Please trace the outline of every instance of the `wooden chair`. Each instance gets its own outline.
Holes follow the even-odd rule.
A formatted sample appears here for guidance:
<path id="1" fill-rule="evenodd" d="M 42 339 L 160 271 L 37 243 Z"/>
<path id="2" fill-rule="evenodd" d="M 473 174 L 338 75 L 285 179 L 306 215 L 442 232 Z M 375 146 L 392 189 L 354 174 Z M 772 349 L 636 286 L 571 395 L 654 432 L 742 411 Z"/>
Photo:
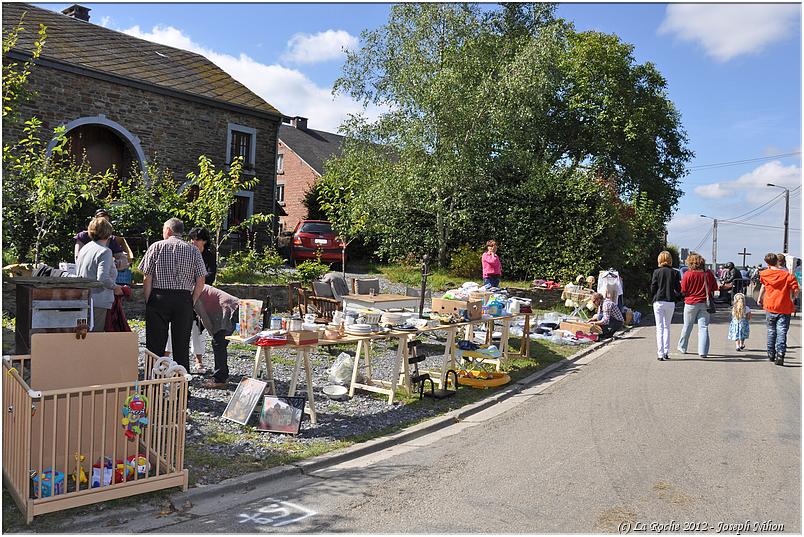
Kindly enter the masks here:
<path id="1" fill-rule="evenodd" d="M 295 307 L 298 311 L 300 317 L 307 313 L 306 300 L 306 293 L 300 282 L 292 282 L 288 284 L 288 309 L 292 316 Z"/>
<path id="2" fill-rule="evenodd" d="M 312 290 L 305 290 L 305 302 L 308 312 L 315 312 L 318 317 L 317 322 L 331 322 L 335 311 L 340 311 L 342 308 L 342 302 L 334 298 L 330 284 L 326 282 L 312 282 Z"/>
<path id="3" fill-rule="evenodd" d="M 352 294 L 359 294 L 368 295 L 373 288 L 375 294 L 380 294 L 380 283 L 378 278 L 370 279 L 362 279 L 352 278 Z"/>

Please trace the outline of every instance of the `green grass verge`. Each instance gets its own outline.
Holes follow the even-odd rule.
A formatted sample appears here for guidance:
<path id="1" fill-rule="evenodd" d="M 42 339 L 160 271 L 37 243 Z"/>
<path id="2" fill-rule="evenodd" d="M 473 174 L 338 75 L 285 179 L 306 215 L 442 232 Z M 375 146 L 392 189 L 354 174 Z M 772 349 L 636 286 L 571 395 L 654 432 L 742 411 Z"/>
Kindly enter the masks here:
<path id="1" fill-rule="evenodd" d="M 418 288 L 421 284 L 421 269 L 418 267 L 412 267 L 400 265 L 371 265 L 371 270 L 381 274 L 388 278 L 391 282 L 401 283 Z M 444 291 L 459 286 L 464 282 L 472 279 L 456 275 L 445 269 L 430 270 L 428 278 L 428 288 L 438 291 Z M 521 287 L 530 288 L 530 282 L 518 280 L 502 280 L 500 284 L 503 287 Z"/>

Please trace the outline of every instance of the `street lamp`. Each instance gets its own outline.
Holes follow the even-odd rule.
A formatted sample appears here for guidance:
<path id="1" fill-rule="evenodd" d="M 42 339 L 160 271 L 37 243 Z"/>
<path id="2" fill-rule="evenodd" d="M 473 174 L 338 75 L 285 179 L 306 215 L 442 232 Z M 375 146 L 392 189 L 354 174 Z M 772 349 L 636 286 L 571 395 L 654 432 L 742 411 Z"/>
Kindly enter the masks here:
<path id="1" fill-rule="evenodd" d="M 712 255 L 712 268 L 713 272 L 717 270 L 716 264 L 717 244 L 717 227 L 718 221 L 716 218 L 707 216 L 702 214 L 701 213 L 700 217 L 705 218 L 711 218 L 713 221 L 713 232 Z"/>
<path id="2" fill-rule="evenodd" d="M 765 186 L 771 187 L 780 188 L 785 191 L 785 207 L 784 230 L 784 242 L 783 253 L 788 253 L 789 212 L 789 198 L 790 192 L 788 188 L 781 186 L 769 183 Z"/>

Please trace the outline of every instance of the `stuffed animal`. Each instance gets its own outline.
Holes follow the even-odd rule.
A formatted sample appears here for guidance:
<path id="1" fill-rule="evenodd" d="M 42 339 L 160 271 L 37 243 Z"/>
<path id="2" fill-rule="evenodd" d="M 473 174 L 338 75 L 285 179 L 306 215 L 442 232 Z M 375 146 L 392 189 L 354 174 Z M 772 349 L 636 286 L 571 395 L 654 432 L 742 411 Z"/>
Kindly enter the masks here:
<path id="1" fill-rule="evenodd" d="M 80 484 L 86 484 L 88 481 L 87 476 L 81 463 L 85 460 L 85 456 L 76 452 L 74 455 L 76 462 L 76 472 L 73 474 L 71 476 L 74 481 L 76 480 L 76 476 L 78 476 L 77 482 L 80 486 Z"/>
<path id="2" fill-rule="evenodd" d="M 121 421 L 122 425 L 125 429 L 125 435 L 129 441 L 134 441 L 136 435 L 141 434 L 144 428 L 148 423 L 148 418 L 146 418 L 148 401 L 147 397 L 136 392 L 127 398 L 123 407 L 122 412 L 124 416 Z"/>

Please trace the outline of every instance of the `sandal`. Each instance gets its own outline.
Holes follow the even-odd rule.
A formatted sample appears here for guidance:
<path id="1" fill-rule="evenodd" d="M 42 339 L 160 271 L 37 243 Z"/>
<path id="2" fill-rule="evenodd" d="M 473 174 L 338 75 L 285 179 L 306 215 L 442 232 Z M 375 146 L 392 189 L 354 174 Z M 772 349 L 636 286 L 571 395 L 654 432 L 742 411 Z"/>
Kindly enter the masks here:
<path id="1" fill-rule="evenodd" d="M 202 375 L 208 373 L 208 371 L 203 364 L 201 360 L 196 357 L 195 359 L 195 363 L 196 373 Z"/>

